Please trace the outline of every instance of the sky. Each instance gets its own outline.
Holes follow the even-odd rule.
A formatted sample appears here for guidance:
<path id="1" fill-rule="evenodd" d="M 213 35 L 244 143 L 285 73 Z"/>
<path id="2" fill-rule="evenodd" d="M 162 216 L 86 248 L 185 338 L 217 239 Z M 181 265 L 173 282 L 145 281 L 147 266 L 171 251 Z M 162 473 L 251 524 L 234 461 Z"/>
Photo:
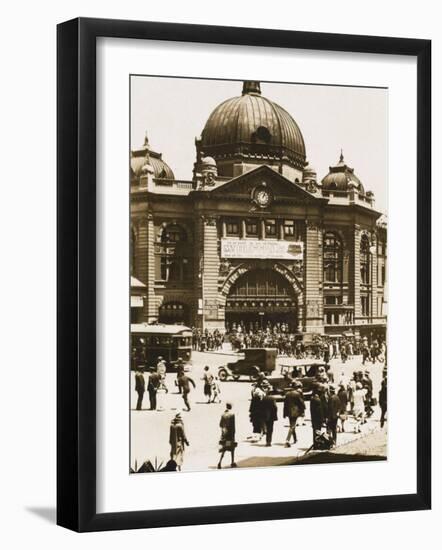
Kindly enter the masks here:
<path id="1" fill-rule="evenodd" d="M 260 82 L 262 95 L 278 104 L 291 114 L 297 123 L 304 138 L 308 162 L 317 170 L 318 182 L 327 174 L 330 166 L 337 163 L 342 149 L 346 163 L 353 168 L 366 189 L 374 192 L 377 211 L 387 212 L 388 132 L 387 124 L 388 112 L 388 89 Z M 195 158 L 195 138 L 199 137 L 210 114 L 220 103 L 228 98 L 241 95 L 242 81 L 232 81 L 146 76 L 131 76 L 131 149 L 141 147 L 147 132 L 151 149 L 163 153 L 163 158 L 172 169 L 177 179 L 191 180 Z"/>

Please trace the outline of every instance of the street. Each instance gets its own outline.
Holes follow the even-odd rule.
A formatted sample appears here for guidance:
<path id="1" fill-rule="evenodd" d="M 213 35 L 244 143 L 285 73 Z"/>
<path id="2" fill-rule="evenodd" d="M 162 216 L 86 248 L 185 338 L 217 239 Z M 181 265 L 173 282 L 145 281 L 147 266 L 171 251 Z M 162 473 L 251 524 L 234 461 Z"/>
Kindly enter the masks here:
<path id="1" fill-rule="evenodd" d="M 189 374 L 196 384 L 196 389 L 191 391 L 190 396 L 191 411 L 185 412 L 183 400 L 175 385 L 176 375 L 171 373 L 166 374 L 167 394 L 158 393 L 158 405 L 161 410 L 149 411 L 149 395 L 145 393 L 141 412 L 136 410 L 137 394 L 134 389 L 134 374 L 131 372 L 131 468 L 138 469 L 144 461 L 149 460 L 158 468 L 169 460 L 169 427 L 172 419 L 179 411 L 183 418 L 186 434 L 190 444 L 186 449 L 182 471 L 196 471 L 215 469 L 219 458 L 218 445 L 220 435 L 219 420 L 225 409 L 225 401 L 231 401 L 236 418 L 236 440 L 239 444 L 234 455 L 238 467 L 249 467 L 272 466 L 290 464 L 298 457 L 303 456 L 312 444 L 312 431 L 309 416 L 309 402 L 306 402 L 306 414 L 304 419 L 299 419 L 297 433 L 298 443 L 288 448 L 284 447 L 288 426 L 287 420 L 282 417 L 283 405 L 282 400 L 278 402 L 278 419 L 274 425 L 273 442 L 271 447 L 265 447 L 265 438 L 254 444 L 247 439 L 252 433 L 252 428 L 249 418 L 251 384 L 247 377 L 243 377 L 238 381 L 219 382 L 221 393 L 221 403 L 207 404 L 203 391 L 203 370 L 205 365 L 209 366 L 213 374 L 217 374 L 218 367 L 242 356 L 231 353 L 207 352 L 203 353 L 194 351 L 192 355 L 192 370 Z M 354 370 L 369 370 L 373 383 L 373 395 L 377 398 L 382 377 L 383 364 L 366 364 L 363 368 L 361 357 L 357 356 L 343 364 L 337 359 L 330 361 L 331 369 L 337 382 L 342 372 L 350 379 Z M 379 421 L 380 411 L 377 405 L 374 414 L 362 428 L 362 434 L 353 433 L 353 417 L 346 420 L 346 433 L 338 433 L 337 446 L 348 443 L 380 428 Z M 284 364 L 301 364 L 306 361 L 285 357 L 278 357 L 275 374 L 279 372 L 280 366 Z M 225 456 L 223 467 L 229 467 L 229 456 Z M 386 427 L 382 431 L 386 438 Z M 146 389 L 148 375 L 146 374 Z"/>

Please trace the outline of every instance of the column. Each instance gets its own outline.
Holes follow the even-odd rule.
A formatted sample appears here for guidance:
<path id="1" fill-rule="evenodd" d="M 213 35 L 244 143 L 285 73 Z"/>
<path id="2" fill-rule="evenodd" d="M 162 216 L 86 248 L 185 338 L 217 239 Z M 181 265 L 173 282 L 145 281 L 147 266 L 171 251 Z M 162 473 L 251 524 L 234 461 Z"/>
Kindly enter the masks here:
<path id="1" fill-rule="evenodd" d="M 156 320 L 158 316 L 154 287 L 155 283 L 155 256 L 154 223 L 152 214 L 149 213 L 138 220 L 138 232 L 136 244 L 136 277 L 146 285 L 146 298 L 144 302 L 143 315 L 143 320 L 148 322 Z"/>
<path id="2" fill-rule="evenodd" d="M 202 272 L 201 276 L 202 284 L 203 316 L 203 328 L 208 328 L 211 330 L 217 328 L 221 329 L 224 328 L 224 320 L 219 316 L 218 299 L 218 281 L 220 261 L 218 251 L 218 235 L 217 218 L 205 215 L 202 219 L 202 243 L 203 247 L 202 266 Z"/>
<path id="3" fill-rule="evenodd" d="M 370 311 L 371 317 L 378 317 L 378 272 L 377 249 L 377 242 L 376 235 L 373 233 L 372 237 L 370 249 L 370 280 L 371 286 L 370 307 Z M 376 322 L 375 320 L 371 322 Z"/>
<path id="4" fill-rule="evenodd" d="M 322 231 L 320 228 L 319 220 L 307 220 L 305 243 L 306 252 L 305 253 L 305 305 L 304 309 L 305 317 L 305 332 L 312 332 L 323 333 L 323 295 L 321 286 L 322 280 Z"/>
<path id="5" fill-rule="evenodd" d="M 360 271 L 360 247 L 361 237 L 359 225 L 355 225 L 353 235 L 353 252 L 352 273 L 351 282 L 354 306 L 354 322 L 356 323 L 360 320 L 362 312 L 361 310 L 360 287 L 361 282 Z"/>

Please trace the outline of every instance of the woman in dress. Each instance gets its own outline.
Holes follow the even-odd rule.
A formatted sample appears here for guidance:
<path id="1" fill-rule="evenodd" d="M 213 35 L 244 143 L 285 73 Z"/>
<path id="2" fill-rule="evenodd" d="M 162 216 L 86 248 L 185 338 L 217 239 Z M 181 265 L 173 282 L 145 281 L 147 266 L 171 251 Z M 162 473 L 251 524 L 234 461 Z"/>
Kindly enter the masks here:
<path id="1" fill-rule="evenodd" d="M 170 433 L 169 442 L 171 447 L 170 458 L 176 463 L 178 471 L 181 471 L 181 469 L 183 462 L 185 447 L 189 445 L 185 432 L 183 421 L 179 412 L 172 420 L 170 427 Z"/>
<path id="2" fill-rule="evenodd" d="M 219 470 L 222 466 L 222 462 L 225 452 L 228 451 L 231 453 L 231 467 L 235 467 L 237 466 L 234 459 L 235 451 L 237 444 L 235 441 L 235 414 L 231 411 L 232 407 L 231 403 L 226 403 L 226 409 L 222 416 L 220 421 L 221 435 L 219 443 L 220 447 L 220 457 L 218 465 Z"/>

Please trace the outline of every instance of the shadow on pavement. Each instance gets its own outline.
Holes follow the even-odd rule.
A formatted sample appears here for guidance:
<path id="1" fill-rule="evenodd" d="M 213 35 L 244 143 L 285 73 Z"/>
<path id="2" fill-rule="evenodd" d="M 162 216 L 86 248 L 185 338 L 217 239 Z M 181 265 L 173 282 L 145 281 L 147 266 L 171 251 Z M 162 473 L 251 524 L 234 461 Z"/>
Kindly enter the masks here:
<path id="1" fill-rule="evenodd" d="M 338 463 L 353 462 L 378 461 L 386 461 L 386 456 L 355 454 L 356 455 L 343 454 L 323 451 L 321 452 L 314 452 L 298 457 L 263 457 L 261 456 L 251 457 L 237 462 L 238 467 L 244 468 L 267 467 L 312 464 Z"/>

